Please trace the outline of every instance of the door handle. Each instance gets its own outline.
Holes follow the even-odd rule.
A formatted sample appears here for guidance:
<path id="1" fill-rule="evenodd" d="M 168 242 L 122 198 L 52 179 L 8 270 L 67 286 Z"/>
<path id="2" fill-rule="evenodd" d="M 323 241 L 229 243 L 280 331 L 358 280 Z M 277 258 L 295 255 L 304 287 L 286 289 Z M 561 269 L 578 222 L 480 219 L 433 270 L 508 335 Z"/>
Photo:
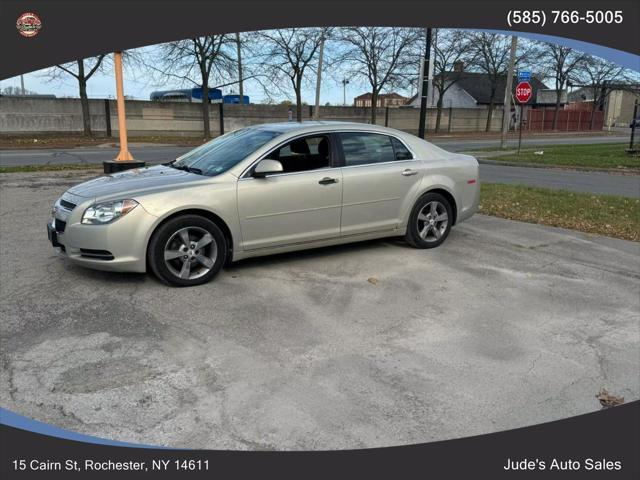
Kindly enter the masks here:
<path id="1" fill-rule="evenodd" d="M 336 183 L 339 181 L 335 178 L 326 177 L 324 178 L 318 182 L 319 184 L 324 185 Z"/>
<path id="2" fill-rule="evenodd" d="M 406 169 L 402 171 L 402 175 L 405 176 L 410 176 L 415 175 L 419 172 L 418 171 L 410 169 Z"/>

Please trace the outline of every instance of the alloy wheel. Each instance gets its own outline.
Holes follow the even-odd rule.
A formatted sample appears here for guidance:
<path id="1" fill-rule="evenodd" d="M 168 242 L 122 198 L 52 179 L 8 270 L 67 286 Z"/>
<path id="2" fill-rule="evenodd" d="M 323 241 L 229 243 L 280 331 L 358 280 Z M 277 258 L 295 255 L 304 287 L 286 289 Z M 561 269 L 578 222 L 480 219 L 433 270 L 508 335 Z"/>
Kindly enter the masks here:
<path id="1" fill-rule="evenodd" d="M 445 205 L 436 200 L 432 200 L 425 205 L 420 211 L 417 217 L 417 228 L 418 234 L 422 240 L 429 242 L 435 242 L 439 241 L 446 231 L 448 223 L 448 215 Z"/>
<path id="2" fill-rule="evenodd" d="M 217 245 L 211 233 L 200 227 L 193 226 L 180 229 L 171 235 L 164 248 L 164 261 L 166 266 L 172 274 L 181 279 L 187 280 L 191 280 L 199 278 L 208 273 L 213 267 L 217 258 L 218 252 Z"/>

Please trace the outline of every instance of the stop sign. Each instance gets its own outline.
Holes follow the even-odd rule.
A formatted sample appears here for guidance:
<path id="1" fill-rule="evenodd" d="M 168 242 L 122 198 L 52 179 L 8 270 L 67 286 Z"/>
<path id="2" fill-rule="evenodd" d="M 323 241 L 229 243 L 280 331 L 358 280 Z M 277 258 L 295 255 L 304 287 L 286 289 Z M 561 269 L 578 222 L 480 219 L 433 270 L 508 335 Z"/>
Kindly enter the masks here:
<path id="1" fill-rule="evenodd" d="M 532 95 L 532 88 L 529 82 L 520 82 L 516 87 L 515 92 L 515 96 L 518 102 L 522 104 L 527 103 L 530 99 Z"/>

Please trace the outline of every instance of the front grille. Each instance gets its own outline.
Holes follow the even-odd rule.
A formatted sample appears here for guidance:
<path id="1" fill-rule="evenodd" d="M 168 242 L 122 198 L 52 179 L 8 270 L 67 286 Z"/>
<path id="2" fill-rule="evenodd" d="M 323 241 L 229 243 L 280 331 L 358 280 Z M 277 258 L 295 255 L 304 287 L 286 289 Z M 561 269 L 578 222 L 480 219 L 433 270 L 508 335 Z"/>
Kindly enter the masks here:
<path id="1" fill-rule="evenodd" d="M 60 200 L 60 205 L 64 208 L 70 211 L 72 211 L 76 206 L 77 205 L 73 203 L 63 199 Z"/>
<path id="2" fill-rule="evenodd" d="M 63 233 L 65 230 L 66 226 L 66 222 L 56 218 L 54 224 L 54 225 L 56 232 L 61 233 Z"/>
<path id="3" fill-rule="evenodd" d="M 82 249 L 81 247 L 80 252 L 82 257 L 84 257 L 102 260 L 113 260 L 114 258 L 113 254 L 108 251 L 104 250 Z"/>

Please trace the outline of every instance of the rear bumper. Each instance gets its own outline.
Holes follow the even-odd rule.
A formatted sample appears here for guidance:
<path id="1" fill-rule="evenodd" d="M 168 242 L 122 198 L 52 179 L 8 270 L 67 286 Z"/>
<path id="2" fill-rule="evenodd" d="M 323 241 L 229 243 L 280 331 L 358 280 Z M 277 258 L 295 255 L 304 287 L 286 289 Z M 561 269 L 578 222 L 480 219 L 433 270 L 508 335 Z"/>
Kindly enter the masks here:
<path id="1" fill-rule="evenodd" d="M 456 224 L 466 220 L 470 218 L 478 211 L 480 202 L 480 182 L 478 179 L 474 185 L 475 189 L 473 194 L 473 198 L 471 202 L 467 207 L 462 209 L 458 214 L 458 218 L 456 220 Z"/>
<path id="2" fill-rule="evenodd" d="M 109 224 L 103 225 L 87 225 L 80 223 L 82 211 L 76 212 L 78 208 L 66 215 L 57 214 L 47 225 L 47 229 L 49 240 L 53 247 L 58 247 L 63 255 L 72 262 L 84 267 L 101 270 L 127 272 L 146 272 L 146 248 L 149 237 L 157 218 L 145 211 L 141 204 L 125 216 Z M 67 220 L 62 220 L 63 215 Z M 60 226 L 65 222 L 64 227 Z M 56 217 L 58 221 L 56 226 Z"/>

